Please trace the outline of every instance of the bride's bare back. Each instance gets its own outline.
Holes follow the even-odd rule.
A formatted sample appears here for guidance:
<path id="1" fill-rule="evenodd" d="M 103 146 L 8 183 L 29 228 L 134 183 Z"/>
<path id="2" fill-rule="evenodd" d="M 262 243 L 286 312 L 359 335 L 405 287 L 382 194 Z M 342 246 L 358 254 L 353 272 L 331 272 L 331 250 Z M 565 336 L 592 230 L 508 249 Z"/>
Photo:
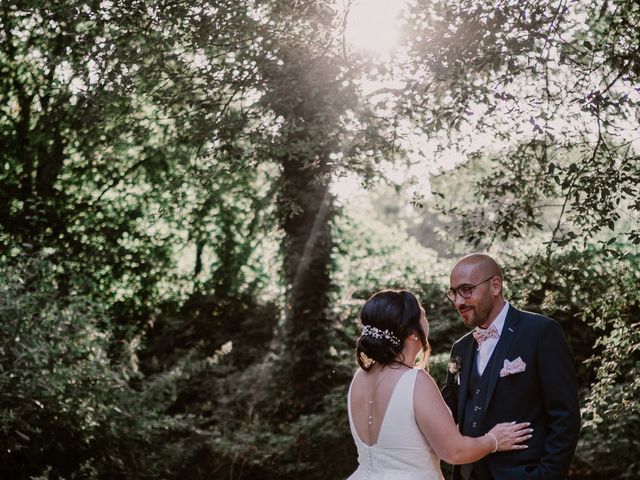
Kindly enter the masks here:
<path id="1" fill-rule="evenodd" d="M 356 432 L 363 443 L 369 446 L 376 445 L 386 412 L 396 386 L 401 376 L 410 369 L 405 366 L 380 366 L 376 365 L 368 371 L 359 370 L 354 378 L 351 390 L 352 419 Z"/>

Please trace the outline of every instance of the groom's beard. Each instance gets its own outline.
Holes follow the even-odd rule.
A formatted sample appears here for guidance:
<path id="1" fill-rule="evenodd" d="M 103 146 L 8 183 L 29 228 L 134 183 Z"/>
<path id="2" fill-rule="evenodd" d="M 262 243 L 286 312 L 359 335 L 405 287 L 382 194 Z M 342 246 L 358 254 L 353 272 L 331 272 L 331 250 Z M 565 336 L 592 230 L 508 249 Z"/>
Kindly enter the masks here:
<path id="1" fill-rule="evenodd" d="M 458 311 L 461 316 L 466 327 L 470 329 L 481 326 L 487 322 L 488 322 L 491 310 L 491 303 L 480 302 L 476 305 L 463 304 L 458 307 Z"/>

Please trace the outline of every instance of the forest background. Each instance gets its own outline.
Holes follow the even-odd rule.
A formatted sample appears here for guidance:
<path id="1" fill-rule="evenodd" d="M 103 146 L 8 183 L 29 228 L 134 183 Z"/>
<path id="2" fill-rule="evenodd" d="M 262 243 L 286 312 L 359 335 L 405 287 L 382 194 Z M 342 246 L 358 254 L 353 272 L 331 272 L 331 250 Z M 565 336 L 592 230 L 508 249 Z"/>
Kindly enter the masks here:
<path id="1" fill-rule="evenodd" d="M 369 3 L 358 18 L 356 3 L 324 0 L 235 0 L 15 1 L 0 2 L 0 477 L 10 479 L 345 479 L 357 461 L 346 417 L 346 390 L 353 371 L 358 308 L 369 295 L 383 287 L 404 287 L 418 294 L 431 323 L 431 373 L 441 381 L 450 344 L 466 330 L 444 295 L 451 264 L 463 253 L 488 250 L 503 263 L 510 302 L 558 319 L 568 337 L 579 378 L 583 424 L 571 479 L 628 479 L 640 477 L 640 221 L 640 163 L 638 158 L 640 110 L 640 7 L 635 0 L 559 1 L 413 0 Z"/>

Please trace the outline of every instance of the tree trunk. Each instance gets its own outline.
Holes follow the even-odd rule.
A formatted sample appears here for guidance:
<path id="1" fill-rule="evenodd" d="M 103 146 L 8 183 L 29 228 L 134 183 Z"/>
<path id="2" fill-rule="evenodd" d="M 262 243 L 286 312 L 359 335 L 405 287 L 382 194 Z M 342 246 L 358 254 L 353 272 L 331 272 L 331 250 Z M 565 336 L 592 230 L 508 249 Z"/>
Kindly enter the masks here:
<path id="1" fill-rule="evenodd" d="M 281 205 L 281 221 L 285 236 L 283 243 L 284 276 L 287 288 L 284 334 L 284 344 L 286 351 L 284 362 L 284 370 L 291 388 L 293 412 L 306 412 L 313 408 L 328 390 L 329 372 L 326 363 L 330 330 L 328 317 L 329 295 L 332 287 L 330 273 L 332 241 L 331 220 L 333 213 L 332 197 L 328 190 L 328 182 L 321 167 L 307 169 L 302 161 L 283 161 L 282 186 L 282 196 L 300 208 L 295 214 L 286 205 Z"/>
<path id="2" fill-rule="evenodd" d="M 283 277 L 286 287 L 284 321 L 276 335 L 281 356 L 274 366 L 273 388 L 278 389 L 277 396 L 279 417 L 289 419 L 318 408 L 319 402 L 330 388 L 331 372 L 327 365 L 331 329 L 328 316 L 329 296 L 332 288 L 331 269 L 333 197 L 328 190 L 333 166 L 329 155 L 336 149 L 341 114 L 345 107 L 341 104 L 336 85 L 337 69 L 324 57 L 301 51 L 298 46 L 289 50 L 282 48 L 279 53 L 285 65 L 266 65 L 264 73 L 269 83 L 266 99 L 276 115 L 284 120 L 272 156 L 281 168 L 279 197 L 277 213 L 280 225 L 285 235 L 282 243 L 283 265 Z"/>

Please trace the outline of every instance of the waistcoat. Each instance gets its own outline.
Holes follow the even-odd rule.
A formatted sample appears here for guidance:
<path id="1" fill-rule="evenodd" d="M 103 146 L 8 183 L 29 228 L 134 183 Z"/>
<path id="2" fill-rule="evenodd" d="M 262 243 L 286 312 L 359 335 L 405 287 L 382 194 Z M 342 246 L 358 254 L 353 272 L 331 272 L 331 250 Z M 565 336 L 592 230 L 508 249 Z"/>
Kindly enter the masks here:
<path id="1" fill-rule="evenodd" d="M 462 426 L 462 434 L 466 436 L 477 437 L 484 435 L 491 426 L 485 426 L 482 421 L 484 416 L 484 406 L 486 402 L 490 372 L 494 363 L 494 354 L 492 354 L 490 359 L 484 370 L 482 375 L 479 374 L 476 360 L 477 348 L 476 348 L 473 355 L 468 387 L 467 392 L 467 396 L 463 401 L 465 402 L 464 413 L 464 420 Z M 477 478 L 484 479 L 488 479 L 492 478 L 485 461 L 482 459 L 473 464 L 473 470 Z M 462 465 L 461 472 L 464 478 L 469 478 L 471 471 L 471 465 Z"/>

